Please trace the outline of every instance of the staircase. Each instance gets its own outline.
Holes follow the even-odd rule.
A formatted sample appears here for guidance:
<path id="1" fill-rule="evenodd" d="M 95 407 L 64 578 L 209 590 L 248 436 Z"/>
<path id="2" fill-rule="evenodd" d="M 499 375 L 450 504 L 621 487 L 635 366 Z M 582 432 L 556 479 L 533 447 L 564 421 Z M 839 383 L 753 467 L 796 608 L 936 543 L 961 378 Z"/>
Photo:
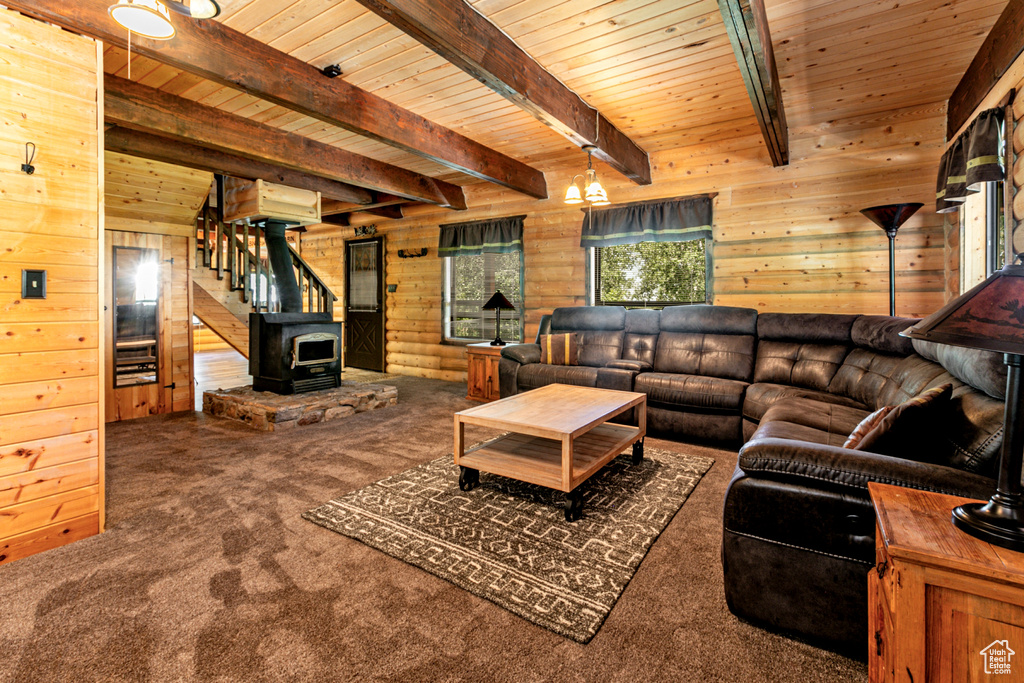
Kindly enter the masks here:
<path id="1" fill-rule="evenodd" d="M 193 295 L 194 315 L 237 350 L 248 358 L 248 316 L 250 312 L 275 312 L 279 306 L 276 297 L 275 276 L 269 266 L 262 231 L 259 227 L 218 221 L 212 208 L 205 207 L 196 219 L 196 265 L 193 275 Z M 303 310 L 309 312 L 333 312 L 333 303 L 337 298 L 301 257 L 289 246 L 292 259 L 293 273 L 303 294 Z"/>

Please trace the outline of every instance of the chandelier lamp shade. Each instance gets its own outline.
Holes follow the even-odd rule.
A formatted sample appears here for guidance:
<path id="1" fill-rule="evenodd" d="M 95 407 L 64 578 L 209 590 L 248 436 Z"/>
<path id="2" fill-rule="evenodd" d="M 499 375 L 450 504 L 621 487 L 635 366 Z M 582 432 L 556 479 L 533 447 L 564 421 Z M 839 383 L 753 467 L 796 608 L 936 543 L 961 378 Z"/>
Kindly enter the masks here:
<path id="1" fill-rule="evenodd" d="M 566 191 L 564 202 L 568 204 L 582 204 L 584 201 L 593 206 L 602 206 L 610 203 L 606 192 L 597 177 L 597 173 L 592 164 L 592 153 L 596 147 L 588 145 L 582 148 L 588 153 L 588 163 L 586 171 L 582 174 L 578 174 L 573 177 Z M 582 179 L 582 187 L 577 183 L 577 179 Z"/>
<path id="2" fill-rule="evenodd" d="M 515 310 L 514 306 L 500 291 L 496 291 L 482 307 L 482 310 L 494 310 L 496 317 L 495 327 L 496 337 L 490 344 L 492 346 L 503 346 L 507 343 L 500 338 L 500 310 Z"/>
<path id="3" fill-rule="evenodd" d="M 1004 353 L 1003 361 L 1007 368 L 1007 375 L 1002 442 L 996 492 L 987 503 L 968 503 L 952 509 L 952 522 L 958 529 L 994 545 L 1024 552 L 1024 491 L 1022 487 L 1022 463 L 1024 457 L 1024 386 L 1022 382 L 1022 356 L 1024 352 L 1024 265 L 1007 265 L 978 285 L 900 334 L 912 339 Z"/>
<path id="4" fill-rule="evenodd" d="M 883 230 L 887 235 L 889 243 L 889 316 L 895 316 L 895 251 L 894 242 L 898 229 L 918 210 L 924 205 L 920 203 L 905 203 L 872 207 L 861 210 L 861 213 Z"/>

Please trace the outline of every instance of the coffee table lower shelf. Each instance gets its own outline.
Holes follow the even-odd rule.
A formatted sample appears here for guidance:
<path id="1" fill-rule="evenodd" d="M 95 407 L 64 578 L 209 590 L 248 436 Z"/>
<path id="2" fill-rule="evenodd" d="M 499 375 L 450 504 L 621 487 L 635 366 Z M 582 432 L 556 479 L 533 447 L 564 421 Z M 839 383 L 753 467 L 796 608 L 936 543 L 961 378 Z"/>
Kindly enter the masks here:
<path id="1" fill-rule="evenodd" d="M 466 481 L 466 472 L 470 472 L 468 489 L 474 486 L 478 471 L 499 475 L 565 492 L 567 496 L 567 517 L 577 517 L 581 503 L 573 493 L 574 489 L 622 452 L 628 445 L 633 444 L 633 463 L 639 463 L 643 456 L 643 443 L 638 428 L 606 423 L 595 427 L 588 432 L 574 439 L 572 465 L 567 483 L 563 476 L 562 443 L 558 440 L 513 433 L 507 434 L 480 445 L 462 455 L 457 462 L 464 472 L 460 482 Z"/>

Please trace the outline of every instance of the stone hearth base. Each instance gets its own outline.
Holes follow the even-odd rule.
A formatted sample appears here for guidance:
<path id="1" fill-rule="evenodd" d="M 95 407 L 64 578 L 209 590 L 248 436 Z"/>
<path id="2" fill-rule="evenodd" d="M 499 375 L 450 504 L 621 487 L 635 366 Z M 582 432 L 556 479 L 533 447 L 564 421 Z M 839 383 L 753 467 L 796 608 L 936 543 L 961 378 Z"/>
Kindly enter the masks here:
<path id="1" fill-rule="evenodd" d="M 256 392 L 249 386 L 225 390 L 207 391 L 203 393 L 203 412 L 212 415 L 242 421 L 258 429 L 266 431 L 278 431 L 343 418 L 357 413 L 397 404 L 397 387 L 380 384 L 363 384 L 343 381 L 340 388 L 284 396 L 268 392 Z"/>

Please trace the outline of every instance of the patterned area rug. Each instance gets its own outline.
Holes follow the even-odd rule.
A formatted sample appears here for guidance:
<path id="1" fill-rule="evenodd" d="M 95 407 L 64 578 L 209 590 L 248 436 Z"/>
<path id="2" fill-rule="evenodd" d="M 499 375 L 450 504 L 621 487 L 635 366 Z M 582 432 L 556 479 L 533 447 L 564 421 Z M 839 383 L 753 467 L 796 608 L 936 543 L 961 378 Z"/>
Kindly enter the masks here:
<path id="1" fill-rule="evenodd" d="M 712 459 L 647 448 L 643 463 L 632 466 L 629 453 L 621 455 L 583 485 L 583 518 L 573 524 L 565 522 L 560 492 L 481 472 L 481 485 L 467 493 L 458 488 L 458 470 L 450 455 L 411 469 L 331 501 L 302 515 L 305 519 L 359 541 L 427 571 L 528 620 L 584 644 L 595 635 L 650 548 L 713 463 Z"/>

